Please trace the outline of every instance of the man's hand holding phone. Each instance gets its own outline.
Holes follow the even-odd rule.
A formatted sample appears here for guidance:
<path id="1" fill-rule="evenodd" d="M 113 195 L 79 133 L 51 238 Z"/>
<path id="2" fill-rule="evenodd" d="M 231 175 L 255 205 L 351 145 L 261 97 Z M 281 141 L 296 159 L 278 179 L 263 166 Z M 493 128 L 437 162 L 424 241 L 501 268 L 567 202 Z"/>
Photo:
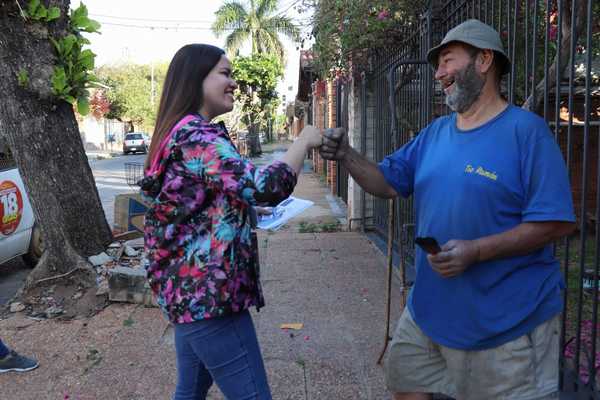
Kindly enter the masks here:
<path id="1" fill-rule="evenodd" d="M 424 242 L 417 239 L 432 239 L 430 238 L 418 238 L 414 241 L 425 250 L 428 254 L 427 258 L 434 271 L 438 273 L 443 277 L 448 278 L 460 275 L 470 266 L 475 263 L 479 262 L 480 254 L 479 247 L 476 240 L 451 240 L 445 244 L 436 248 L 437 242 L 428 240 Z"/>

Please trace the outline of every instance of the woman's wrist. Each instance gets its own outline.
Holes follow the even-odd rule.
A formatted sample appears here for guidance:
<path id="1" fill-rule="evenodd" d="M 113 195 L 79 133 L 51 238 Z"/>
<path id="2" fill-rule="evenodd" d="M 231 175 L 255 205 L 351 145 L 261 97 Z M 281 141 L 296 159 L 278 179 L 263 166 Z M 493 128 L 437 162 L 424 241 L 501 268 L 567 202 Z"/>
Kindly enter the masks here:
<path id="1" fill-rule="evenodd" d="M 310 149 L 311 148 L 307 139 L 300 136 L 295 141 L 298 145 L 298 146 L 304 150 L 304 152 L 308 152 Z"/>

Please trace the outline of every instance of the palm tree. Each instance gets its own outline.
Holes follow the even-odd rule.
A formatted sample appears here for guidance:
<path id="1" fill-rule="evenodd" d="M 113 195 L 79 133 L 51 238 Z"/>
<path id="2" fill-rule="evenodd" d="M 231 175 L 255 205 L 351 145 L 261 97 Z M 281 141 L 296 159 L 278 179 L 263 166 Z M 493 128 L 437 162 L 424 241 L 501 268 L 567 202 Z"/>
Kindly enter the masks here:
<path id="1" fill-rule="evenodd" d="M 226 31 L 231 31 L 226 38 L 225 48 L 230 55 L 235 55 L 246 41 L 250 38 L 252 45 L 252 53 L 266 53 L 277 54 L 283 64 L 284 58 L 284 49 L 278 35 L 283 35 L 295 41 L 299 41 L 300 33 L 299 28 L 286 16 L 275 14 L 278 4 L 278 0 L 248 0 L 248 3 L 244 4 L 237 0 L 227 0 L 215 14 L 217 18 L 212 27 L 213 32 L 218 38 Z"/>

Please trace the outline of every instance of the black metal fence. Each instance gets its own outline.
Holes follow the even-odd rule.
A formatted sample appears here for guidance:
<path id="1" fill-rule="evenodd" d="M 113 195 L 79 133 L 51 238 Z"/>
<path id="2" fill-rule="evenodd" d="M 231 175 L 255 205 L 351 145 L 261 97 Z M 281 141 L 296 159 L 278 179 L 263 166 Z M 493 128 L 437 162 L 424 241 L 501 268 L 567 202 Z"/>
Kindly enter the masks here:
<path id="1" fill-rule="evenodd" d="M 338 80 L 336 84 L 336 126 L 348 128 L 349 85 L 341 80 Z M 341 163 L 336 163 L 336 193 L 347 205 L 348 201 L 348 172 Z"/>
<path id="2" fill-rule="evenodd" d="M 600 259 L 600 164 L 598 158 L 600 149 L 600 0 L 449 0 L 440 5 L 434 2 L 417 22 L 407 30 L 407 38 L 395 48 L 372 56 L 372 67 L 365 77 L 361 93 L 362 102 L 361 150 L 367 154 L 366 138 L 373 138 L 373 152 L 369 155 L 378 161 L 407 142 L 436 117 L 448 113 L 440 86 L 433 80 L 433 70 L 425 62 L 427 50 L 451 28 L 469 18 L 477 18 L 493 26 L 500 34 L 512 60 L 511 71 L 502 82 L 502 91 L 509 101 L 539 114 L 548 122 L 563 153 L 569 170 L 578 220 L 578 233 L 555 245 L 556 255 L 560 259 L 567 287 L 561 334 L 561 398 L 598 399 L 600 360 L 598 308 Z M 403 259 L 410 263 L 414 254 L 414 215 L 412 199 L 396 201 L 395 239 Z M 383 237 L 387 236 L 388 201 L 373 199 L 373 229 Z M 365 104 L 370 101 L 373 110 L 370 116 Z M 369 117 L 373 122 L 372 130 L 366 128 Z"/>

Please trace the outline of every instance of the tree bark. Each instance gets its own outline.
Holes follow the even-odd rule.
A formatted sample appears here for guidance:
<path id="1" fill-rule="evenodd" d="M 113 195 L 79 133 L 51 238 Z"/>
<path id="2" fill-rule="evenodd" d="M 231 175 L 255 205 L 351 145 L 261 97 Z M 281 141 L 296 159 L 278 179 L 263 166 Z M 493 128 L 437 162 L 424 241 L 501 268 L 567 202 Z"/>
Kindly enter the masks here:
<path id="1" fill-rule="evenodd" d="M 543 97 L 541 94 L 544 90 L 546 83 L 548 79 L 548 90 L 552 90 L 556 85 L 556 71 L 557 67 L 561 78 L 569 65 L 569 61 L 572 57 L 570 48 L 571 42 L 571 12 L 572 2 L 564 2 L 563 9 L 558 11 L 563 13 L 561 30 L 561 52 L 556 55 L 549 68 L 548 73 L 537 85 L 534 90 L 525 101 L 521 108 L 535 112 L 539 112 L 542 105 Z M 586 3 L 580 0 L 577 5 L 576 15 L 575 42 L 577 42 L 582 31 L 587 17 Z M 536 100 L 533 105 L 534 92 Z"/>
<path id="2" fill-rule="evenodd" d="M 251 117 L 249 117 L 247 126 L 248 130 L 247 140 L 248 152 L 248 157 L 255 157 L 261 154 L 262 150 L 260 144 L 258 128 L 258 123 Z"/>
<path id="3" fill-rule="evenodd" d="M 20 14 L 15 0 L 0 0 L 0 116 L 0 135 L 4 137 L 12 150 L 31 201 L 37 222 L 41 228 L 45 249 L 44 255 L 26 282 L 26 289 L 32 287 L 39 279 L 66 273 L 77 268 L 89 271 L 81 278 L 87 286 L 94 283 L 91 275 L 92 269 L 86 260 L 88 256 L 102 252 L 112 239 L 111 232 L 104 215 L 92 173 L 82 144 L 72 106 L 52 96 L 50 79 L 56 60 L 53 47 L 47 37 L 62 37 L 68 25 L 69 0 L 53 0 L 43 3 L 58 6 L 61 10 L 61 19 L 50 23 L 41 23 L 25 20 Z M 21 71 L 27 72 L 29 79 L 25 87 L 19 85 L 17 77 Z"/>

